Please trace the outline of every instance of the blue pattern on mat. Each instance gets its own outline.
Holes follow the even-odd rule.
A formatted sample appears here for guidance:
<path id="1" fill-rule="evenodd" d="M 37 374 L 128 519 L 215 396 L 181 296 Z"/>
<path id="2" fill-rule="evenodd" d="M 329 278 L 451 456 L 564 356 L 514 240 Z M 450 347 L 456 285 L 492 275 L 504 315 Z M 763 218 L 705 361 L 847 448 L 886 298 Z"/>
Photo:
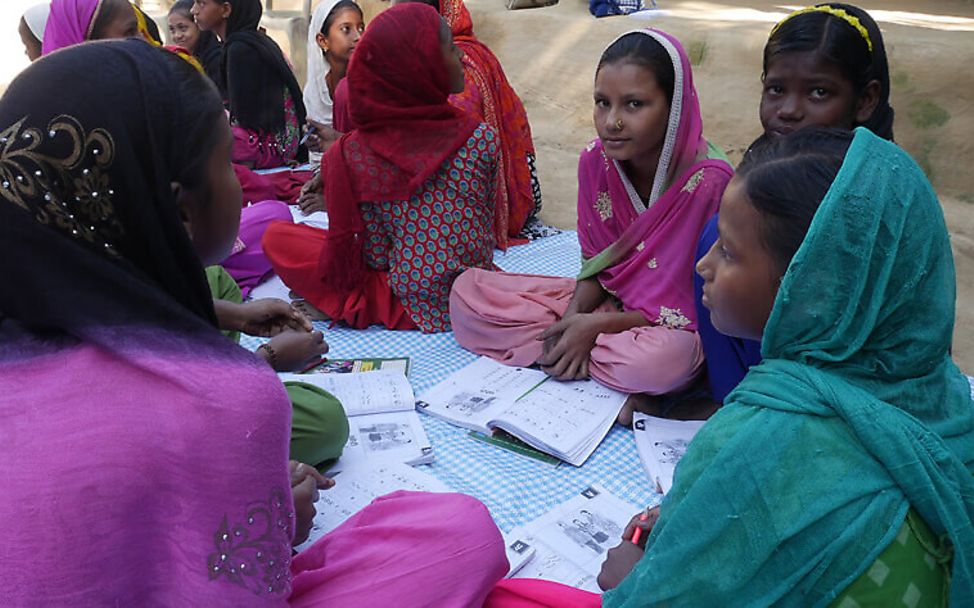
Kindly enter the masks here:
<path id="1" fill-rule="evenodd" d="M 555 467 L 477 441 L 469 437 L 467 431 L 426 415 L 420 416 L 436 455 L 435 463 L 423 467 L 455 490 L 475 496 L 487 505 L 499 526 L 505 531 L 534 519 L 593 483 L 598 483 L 639 507 L 656 503 L 661 498 L 653 490 L 638 455 L 630 430 L 616 426 L 586 463 L 579 468 L 563 463 Z M 417 331 L 391 331 L 377 327 L 361 330 L 327 327 L 326 323 L 315 323 L 324 333 L 330 348 L 329 355 L 336 358 L 409 356 L 411 360 L 410 382 L 418 395 L 478 357 L 457 345 L 452 333 L 424 334 Z M 563 233 L 495 253 L 495 263 L 506 271 L 559 276 L 576 276 L 580 267 L 580 252 L 575 231 Z M 263 340 L 243 335 L 241 345 L 254 350 Z"/>

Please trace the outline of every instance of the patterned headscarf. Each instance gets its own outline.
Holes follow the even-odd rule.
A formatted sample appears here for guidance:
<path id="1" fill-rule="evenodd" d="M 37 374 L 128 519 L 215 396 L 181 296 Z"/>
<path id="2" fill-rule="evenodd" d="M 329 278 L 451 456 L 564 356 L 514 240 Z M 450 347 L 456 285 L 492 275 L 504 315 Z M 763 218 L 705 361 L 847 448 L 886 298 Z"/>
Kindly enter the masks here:
<path id="1" fill-rule="evenodd" d="M 0 312 L 32 332 L 66 334 L 100 343 L 101 327 L 163 326 L 194 334 L 200 340 L 220 341 L 212 300 L 199 260 L 176 206 L 171 183 L 181 181 L 188 168 L 197 165 L 204 151 L 202 144 L 223 116 L 217 92 L 205 78 L 182 73 L 193 68 L 170 53 L 136 40 L 87 43 L 38 60 L 13 81 L 0 102 L 0 273 L 13 289 L 0 290 Z M 197 99 L 191 106 L 208 110 L 190 112 L 184 95 Z"/>

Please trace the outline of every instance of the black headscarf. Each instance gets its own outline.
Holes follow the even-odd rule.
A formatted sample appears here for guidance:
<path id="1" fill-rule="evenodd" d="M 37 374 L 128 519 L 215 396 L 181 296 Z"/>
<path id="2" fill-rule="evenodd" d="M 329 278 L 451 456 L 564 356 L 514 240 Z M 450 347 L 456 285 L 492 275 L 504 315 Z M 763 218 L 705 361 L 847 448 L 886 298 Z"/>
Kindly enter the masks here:
<path id="1" fill-rule="evenodd" d="M 0 312 L 5 334 L 75 338 L 113 349 L 121 347 L 114 342 L 151 331 L 176 345 L 207 343 L 219 349 L 238 348 L 219 334 L 211 296 L 200 261 L 181 220 L 172 191 L 172 182 L 186 180 L 211 152 L 217 131 L 213 121 L 224 120 L 222 104 L 213 85 L 177 56 L 138 40 L 85 43 L 37 60 L 13 81 L 0 101 L 0 273 L 6 287 L 0 291 Z"/>
<path id="2" fill-rule="evenodd" d="M 222 75 L 222 61 L 223 57 L 222 46 L 217 37 L 211 31 L 200 31 L 198 42 L 194 54 L 199 61 L 206 74 L 214 83 L 218 88 L 223 99 L 226 100 L 225 80 Z"/>
<path id="3" fill-rule="evenodd" d="M 221 66 L 222 76 L 231 114 L 238 124 L 246 128 L 267 133 L 279 132 L 285 125 L 285 115 L 282 96 L 285 88 L 289 91 L 296 107 L 299 123 L 303 124 L 306 117 L 302 91 L 279 46 L 268 36 L 258 29 L 262 13 L 261 0 L 227 0 L 232 8 L 227 24 Z"/>

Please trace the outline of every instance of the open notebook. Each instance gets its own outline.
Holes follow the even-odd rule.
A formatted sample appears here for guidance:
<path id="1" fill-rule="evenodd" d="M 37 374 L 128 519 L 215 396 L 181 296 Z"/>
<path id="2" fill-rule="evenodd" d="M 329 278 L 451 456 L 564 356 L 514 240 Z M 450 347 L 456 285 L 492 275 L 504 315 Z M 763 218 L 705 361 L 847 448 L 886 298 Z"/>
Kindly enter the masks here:
<path id="1" fill-rule="evenodd" d="M 318 387 L 336 396 L 344 407 L 349 420 L 349 438 L 339 460 L 328 470 L 331 474 L 349 466 L 371 461 L 398 462 L 415 465 L 432 462 L 434 458 L 433 449 L 416 412 L 413 391 L 402 369 L 380 369 L 366 373 L 340 373 L 278 374 L 282 381 L 304 382 Z"/>
<path id="2" fill-rule="evenodd" d="M 486 357 L 482 357 L 422 394 L 417 404 L 420 411 L 443 419 L 453 424 L 488 434 L 494 429 L 502 429 L 537 449 L 555 456 L 579 467 L 596 449 L 610 429 L 628 395 L 603 386 L 592 380 L 560 382 L 539 370 L 507 366 Z"/>
<path id="3" fill-rule="evenodd" d="M 514 578 L 540 578 L 595 592 L 601 593 L 596 581 L 608 551 L 622 542 L 622 534 L 631 518 L 640 511 L 640 507 L 627 503 L 598 485 L 592 485 L 537 519 L 508 533 L 505 538 L 508 543 L 508 554 L 534 554 L 513 574 Z"/>
<path id="4" fill-rule="evenodd" d="M 451 491 L 444 483 L 429 474 L 404 464 L 403 463 L 372 463 L 351 467 L 335 476 L 335 486 L 330 489 L 319 491 L 319 498 L 315 505 L 317 511 L 307 541 L 296 548 L 298 552 L 302 551 L 377 498 L 398 490 L 405 490 L 421 492 L 447 492 Z"/>
<path id="5" fill-rule="evenodd" d="M 705 421 L 686 421 L 657 418 L 638 412 L 634 412 L 633 421 L 633 430 L 638 452 L 645 468 L 662 493 L 668 493 L 672 485 L 676 465 L 685 453 L 688 445 Z"/>

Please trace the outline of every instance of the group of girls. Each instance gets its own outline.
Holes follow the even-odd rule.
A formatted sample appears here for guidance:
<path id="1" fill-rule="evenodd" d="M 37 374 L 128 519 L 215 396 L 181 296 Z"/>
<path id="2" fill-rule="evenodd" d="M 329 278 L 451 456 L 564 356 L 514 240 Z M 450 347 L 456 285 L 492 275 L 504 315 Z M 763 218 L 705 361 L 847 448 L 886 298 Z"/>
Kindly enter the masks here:
<path id="1" fill-rule="evenodd" d="M 454 40 L 449 18 L 463 6 L 394 5 L 361 31 L 354 6 L 334 4 L 313 37 L 329 70 L 300 96 L 244 1 L 197 0 L 190 11 L 222 47 L 215 85 L 186 59 L 136 40 L 82 44 L 41 59 L 14 81 L 0 103 L 2 269 L 16 289 L 0 292 L 0 391 L 7 439 L 0 448 L 4 480 L 1 584 L 12 604 L 527 606 L 773 605 L 971 605 L 974 600 L 974 414 L 968 381 L 950 360 L 956 278 L 941 208 L 921 168 L 893 143 L 888 71 L 879 29 L 864 11 L 831 3 L 797 11 L 775 27 L 765 49 L 760 117 L 765 130 L 735 173 L 719 149 L 705 139 L 688 56 L 677 39 L 656 29 L 627 33 L 605 49 L 594 78 L 595 139 L 579 158 L 579 233 L 584 263 L 574 281 L 492 272 L 491 251 L 511 231 L 514 164 L 532 162 L 529 148 L 508 145 L 486 109 L 502 87 L 479 88 L 481 113 L 454 102 L 479 78 Z M 285 160 L 309 94 L 333 112 L 311 116 L 323 159 L 317 187 L 330 222 L 327 232 L 283 222 L 267 227 L 262 249 L 289 286 L 332 318 L 351 324 L 454 332 L 461 345 L 512 364 L 538 365 L 560 379 L 592 377 L 625 392 L 672 396 L 694 385 L 704 367 L 726 387 L 721 406 L 694 439 L 660 508 L 648 520 L 634 519 L 601 568 L 602 596 L 544 581 L 507 579 L 502 538 L 482 504 L 467 496 L 400 492 L 378 499 L 293 559 L 290 548 L 307 538 L 317 490 L 334 484 L 294 457 L 298 413 L 271 369 L 286 353 L 269 343 L 260 360 L 220 334 L 218 329 L 303 336 L 326 349 L 305 318 L 285 305 L 228 303 L 203 270 L 239 248 L 241 190 L 233 160 Z M 95 11 L 63 28 L 61 7 L 85 0 L 54 0 L 42 43 L 71 31 L 73 43 L 140 32 L 138 14 L 121 0 L 98 0 Z M 273 112 L 231 99 L 258 81 Z M 233 61 L 256 58 L 266 68 L 237 76 Z M 506 184 L 509 208 L 500 221 L 496 192 Z M 333 456 L 320 451 L 303 459 L 312 464 Z M 331 442 L 344 440 L 333 420 Z"/>

